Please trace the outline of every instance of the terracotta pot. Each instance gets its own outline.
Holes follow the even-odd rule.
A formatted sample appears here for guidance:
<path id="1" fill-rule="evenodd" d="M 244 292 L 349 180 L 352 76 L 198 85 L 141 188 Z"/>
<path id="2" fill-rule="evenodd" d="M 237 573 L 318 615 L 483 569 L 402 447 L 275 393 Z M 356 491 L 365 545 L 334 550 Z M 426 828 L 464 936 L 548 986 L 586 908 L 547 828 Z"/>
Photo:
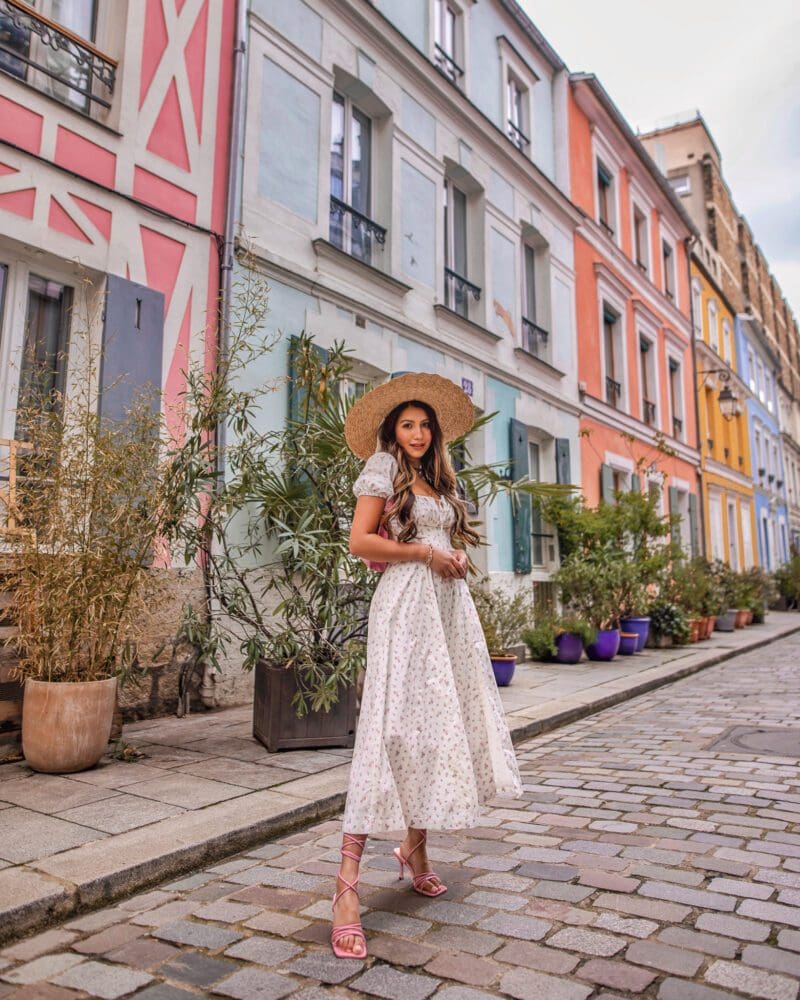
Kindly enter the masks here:
<path id="1" fill-rule="evenodd" d="M 22 721 L 22 743 L 24 758 L 33 770 L 48 773 L 70 773 L 85 770 L 97 764 L 108 745 L 116 700 L 117 678 L 80 682 L 49 682 L 30 679 L 25 681 Z"/>
<path id="2" fill-rule="evenodd" d="M 699 619 L 691 619 L 689 623 L 690 631 L 690 643 L 696 643 L 699 639 L 701 620 Z"/>
<path id="3" fill-rule="evenodd" d="M 750 609 L 748 609 L 746 618 L 745 625 L 750 626 L 753 622 L 754 616 L 754 612 Z"/>
<path id="4" fill-rule="evenodd" d="M 707 634 L 707 638 L 711 638 L 715 629 L 716 623 L 716 616 L 712 615 L 708 617 Z"/>
<path id="5" fill-rule="evenodd" d="M 736 611 L 735 628 L 739 629 L 745 627 L 748 612 L 747 609 L 737 609 Z"/>

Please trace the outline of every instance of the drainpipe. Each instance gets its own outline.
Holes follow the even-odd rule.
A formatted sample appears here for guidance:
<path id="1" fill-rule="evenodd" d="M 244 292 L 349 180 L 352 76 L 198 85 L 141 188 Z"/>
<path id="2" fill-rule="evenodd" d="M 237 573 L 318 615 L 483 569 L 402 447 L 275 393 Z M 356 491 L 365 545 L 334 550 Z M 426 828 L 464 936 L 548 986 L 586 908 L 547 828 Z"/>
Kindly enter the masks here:
<path id="1" fill-rule="evenodd" d="M 244 144 L 245 100 L 245 77 L 246 69 L 248 0 L 235 0 L 236 4 L 233 62 L 231 118 L 229 141 L 229 159 L 224 226 L 220 265 L 220 305 L 218 321 L 217 359 L 227 358 L 229 340 L 228 333 L 230 321 L 237 220 L 240 208 L 242 167 Z M 205 707 L 212 708 L 216 703 L 216 675 L 212 666 L 206 664 L 198 696 Z M 218 483 L 222 481 L 224 470 L 223 456 L 226 439 L 226 427 L 224 421 L 220 421 L 216 429 Z M 210 594 L 207 595 L 211 607 Z"/>
<path id="2" fill-rule="evenodd" d="M 685 250 L 687 258 L 687 266 L 689 281 L 689 293 L 691 336 L 692 370 L 692 381 L 697 439 L 700 456 L 700 463 L 698 468 L 699 502 L 699 526 L 702 552 L 707 559 L 709 555 L 706 549 L 706 519 L 703 486 L 702 451 L 700 439 L 700 427 L 697 376 L 697 357 L 695 337 L 695 323 L 693 298 L 691 290 L 691 257 L 692 247 L 696 237 L 690 236 L 684 239 Z"/>

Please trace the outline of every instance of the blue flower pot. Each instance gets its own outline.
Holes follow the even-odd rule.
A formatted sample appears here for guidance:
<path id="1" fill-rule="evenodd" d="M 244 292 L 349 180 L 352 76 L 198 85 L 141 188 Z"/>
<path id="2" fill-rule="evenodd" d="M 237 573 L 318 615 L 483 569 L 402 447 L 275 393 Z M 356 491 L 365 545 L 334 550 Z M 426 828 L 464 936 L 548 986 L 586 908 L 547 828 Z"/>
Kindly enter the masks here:
<path id="1" fill-rule="evenodd" d="M 621 631 L 625 633 L 636 633 L 638 637 L 637 651 L 643 649 L 648 638 L 650 625 L 650 617 L 638 617 L 624 618 L 620 620 Z"/>
<path id="2" fill-rule="evenodd" d="M 622 655 L 632 655 L 638 652 L 640 637 L 638 633 L 632 632 L 621 632 L 620 636 L 619 653 Z"/>
<path id="3" fill-rule="evenodd" d="M 617 629 L 609 630 L 598 630 L 595 642 L 586 647 L 586 652 L 589 659 L 595 661 L 610 661 L 615 657 L 619 649 L 620 639 L 620 631 Z"/>
<path id="4" fill-rule="evenodd" d="M 575 664 L 581 659 L 583 652 L 583 642 L 581 637 L 572 633 L 564 632 L 557 636 L 555 641 L 557 648 L 556 661 L 565 664 Z"/>
<path id="5" fill-rule="evenodd" d="M 507 657 L 491 657 L 491 662 L 496 682 L 498 686 L 508 686 L 512 680 L 515 670 L 517 656 L 509 656 Z"/>

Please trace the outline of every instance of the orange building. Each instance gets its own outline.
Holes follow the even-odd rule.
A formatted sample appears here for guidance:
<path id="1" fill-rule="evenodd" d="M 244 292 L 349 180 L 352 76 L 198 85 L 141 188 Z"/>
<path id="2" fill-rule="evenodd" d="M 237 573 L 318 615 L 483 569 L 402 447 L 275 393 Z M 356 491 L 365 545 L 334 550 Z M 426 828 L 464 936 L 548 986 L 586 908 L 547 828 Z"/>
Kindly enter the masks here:
<path id="1" fill-rule="evenodd" d="M 680 537 L 686 551 L 698 555 L 702 550 L 698 444 L 687 245 L 695 231 L 678 198 L 596 78 L 588 74 L 572 74 L 569 101 L 570 195 L 585 217 L 575 233 L 575 264 L 579 378 L 582 403 L 581 428 L 581 462 L 583 491 L 588 503 L 613 502 L 616 491 L 659 489 L 665 510 L 680 514 Z"/>

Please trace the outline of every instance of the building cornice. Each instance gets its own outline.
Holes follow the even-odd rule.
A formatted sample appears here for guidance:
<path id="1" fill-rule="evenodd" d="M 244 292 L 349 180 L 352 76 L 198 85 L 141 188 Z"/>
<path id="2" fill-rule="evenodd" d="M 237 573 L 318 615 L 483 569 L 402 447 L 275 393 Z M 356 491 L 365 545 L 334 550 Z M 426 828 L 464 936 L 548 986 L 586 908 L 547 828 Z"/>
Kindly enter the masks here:
<path id="1" fill-rule="evenodd" d="M 596 397 L 587 394 L 582 398 L 584 416 L 592 417 L 613 429 L 630 435 L 644 444 L 659 449 L 659 438 L 663 438 L 666 446 L 673 450 L 679 458 L 699 468 L 700 460 L 700 452 L 686 443 L 665 435 L 663 431 L 655 430 L 648 425 L 630 415 L 610 406 Z"/>

